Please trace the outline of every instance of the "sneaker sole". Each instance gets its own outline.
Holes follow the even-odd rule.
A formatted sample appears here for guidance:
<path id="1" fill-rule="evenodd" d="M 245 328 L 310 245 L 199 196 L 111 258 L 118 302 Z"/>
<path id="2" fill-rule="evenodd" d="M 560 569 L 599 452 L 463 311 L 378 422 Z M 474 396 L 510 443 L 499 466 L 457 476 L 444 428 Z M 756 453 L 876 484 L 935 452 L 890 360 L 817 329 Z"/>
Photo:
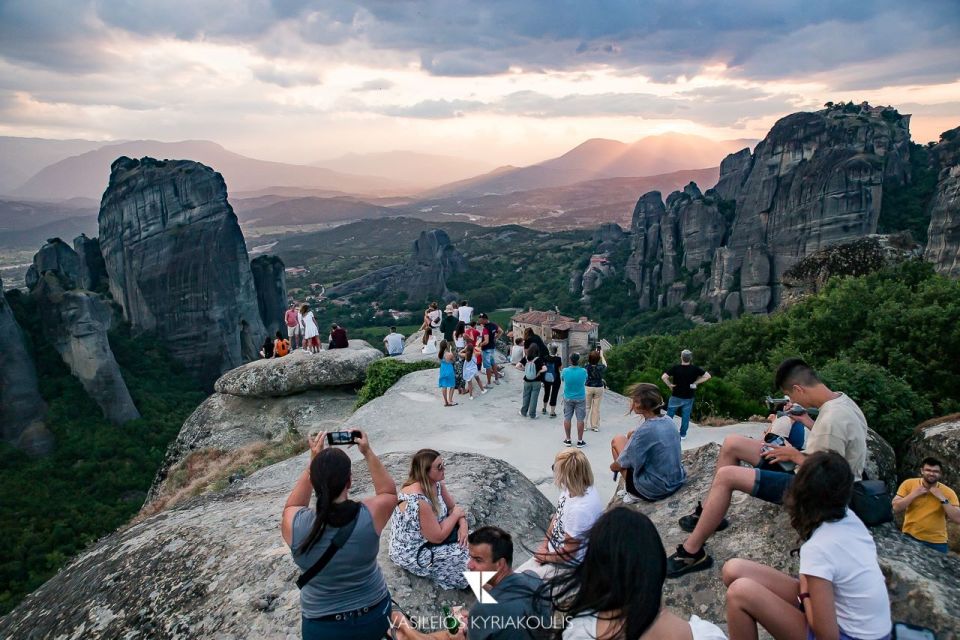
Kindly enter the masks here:
<path id="1" fill-rule="evenodd" d="M 688 574 L 705 570 L 710 568 L 713 566 L 714 562 L 713 558 L 708 555 L 704 559 L 692 564 L 688 565 L 678 572 L 671 573 L 667 573 L 667 578 L 678 578 Z"/>
<path id="2" fill-rule="evenodd" d="M 684 532 L 691 533 L 695 530 L 697 522 L 694 522 L 693 526 L 690 526 L 686 523 L 682 521 L 678 521 L 679 526 Z M 715 531 L 718 532 L 723 531 L 729 527 L 729 522 L 725 517 Z"/>

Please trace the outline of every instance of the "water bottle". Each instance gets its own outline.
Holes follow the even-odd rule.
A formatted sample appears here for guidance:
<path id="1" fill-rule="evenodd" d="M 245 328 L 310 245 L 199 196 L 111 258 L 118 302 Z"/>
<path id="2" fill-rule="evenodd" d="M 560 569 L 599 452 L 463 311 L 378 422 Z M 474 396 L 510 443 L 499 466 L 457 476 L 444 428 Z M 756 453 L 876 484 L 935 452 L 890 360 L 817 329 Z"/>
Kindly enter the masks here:
<path id="1" fill-rule="evenodd" d="M 442 605 L 442 621 L 443 627 L 447 630 L 450 635 L 455 635 L 458 631 L 460 623 L 456 616 L 453 615 L 451 607 L 447 605 Z"/>

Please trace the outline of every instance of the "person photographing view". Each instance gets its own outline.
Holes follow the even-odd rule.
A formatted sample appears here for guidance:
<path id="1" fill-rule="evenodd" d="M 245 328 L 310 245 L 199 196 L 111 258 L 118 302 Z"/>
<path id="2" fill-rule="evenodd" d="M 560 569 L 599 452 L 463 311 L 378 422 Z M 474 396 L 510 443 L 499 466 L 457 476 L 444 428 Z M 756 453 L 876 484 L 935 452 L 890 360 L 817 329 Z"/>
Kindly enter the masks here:
<path id="1" fill-rule="evenodd" d="M 300 580 L 301 621 L 302 637 L 307 640 L 381 640 L 390 626 L 391 601 L 387 585 L 377 561 L 381 533 L 397 504 L 396 484 L 372 449 L 364 431 L 352 440 L 367 463 L 375 494 L 357 502 L 348 498 L 352 483 L 351 460 L 342 449 L 327 446 L 326 431 L 309 438 L 310 460 L 288 497 L 282 511 L 281 534 L 299 568 L 304 572 Z M 316 508 L 310 508 L 311 492 L 316 496 Z"/>

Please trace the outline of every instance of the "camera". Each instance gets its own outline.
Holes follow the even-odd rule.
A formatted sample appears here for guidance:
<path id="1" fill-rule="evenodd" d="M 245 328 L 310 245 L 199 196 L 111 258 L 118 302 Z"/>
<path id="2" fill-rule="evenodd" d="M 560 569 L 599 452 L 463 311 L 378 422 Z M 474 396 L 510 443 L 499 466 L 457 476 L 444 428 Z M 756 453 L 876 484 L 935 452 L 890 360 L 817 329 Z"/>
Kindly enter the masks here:
<path id="1" fill-rule="evenodd" d="M 328 432 L 326 436 L 328 444 L 333 446 L 340 445 L 350 445 L 355 444 L 358 438 L 362 437 L 362 433 L 356 429 L 352 431 L 340 431 Z"/>

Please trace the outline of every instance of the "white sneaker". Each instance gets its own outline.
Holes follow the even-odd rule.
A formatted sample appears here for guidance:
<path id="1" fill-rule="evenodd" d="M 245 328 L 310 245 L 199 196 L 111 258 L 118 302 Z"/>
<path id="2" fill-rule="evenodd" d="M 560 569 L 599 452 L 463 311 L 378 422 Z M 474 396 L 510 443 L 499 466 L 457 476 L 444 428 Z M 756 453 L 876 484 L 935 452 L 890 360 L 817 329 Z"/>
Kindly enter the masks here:
<path id="1" fill-rule="evenodd" d="M 488 390 L 488 388 L 487 390 L 486 388 L 481 391 L 481 395 L 486 394 Z"/>
<path id="2" fill-rule="evenodd" d="M 685 435 L 683 435 L 680 437 L 681 441 L 685 441 L 687 438 L 687 436 Z"/>
<path id="3" fill-rule="evenodd" d="M 621 489 L 616 492 L 616 496 L 621 498 L 628 494 L 627 493 L 625 489 Z"/>
<path id="4" fill-rule="evenodd" d="M 625 504 L 632 504 L 640 502 L 640 499 L 630 494 L 626 494 L 622 498 L 622 502 Z"/>

